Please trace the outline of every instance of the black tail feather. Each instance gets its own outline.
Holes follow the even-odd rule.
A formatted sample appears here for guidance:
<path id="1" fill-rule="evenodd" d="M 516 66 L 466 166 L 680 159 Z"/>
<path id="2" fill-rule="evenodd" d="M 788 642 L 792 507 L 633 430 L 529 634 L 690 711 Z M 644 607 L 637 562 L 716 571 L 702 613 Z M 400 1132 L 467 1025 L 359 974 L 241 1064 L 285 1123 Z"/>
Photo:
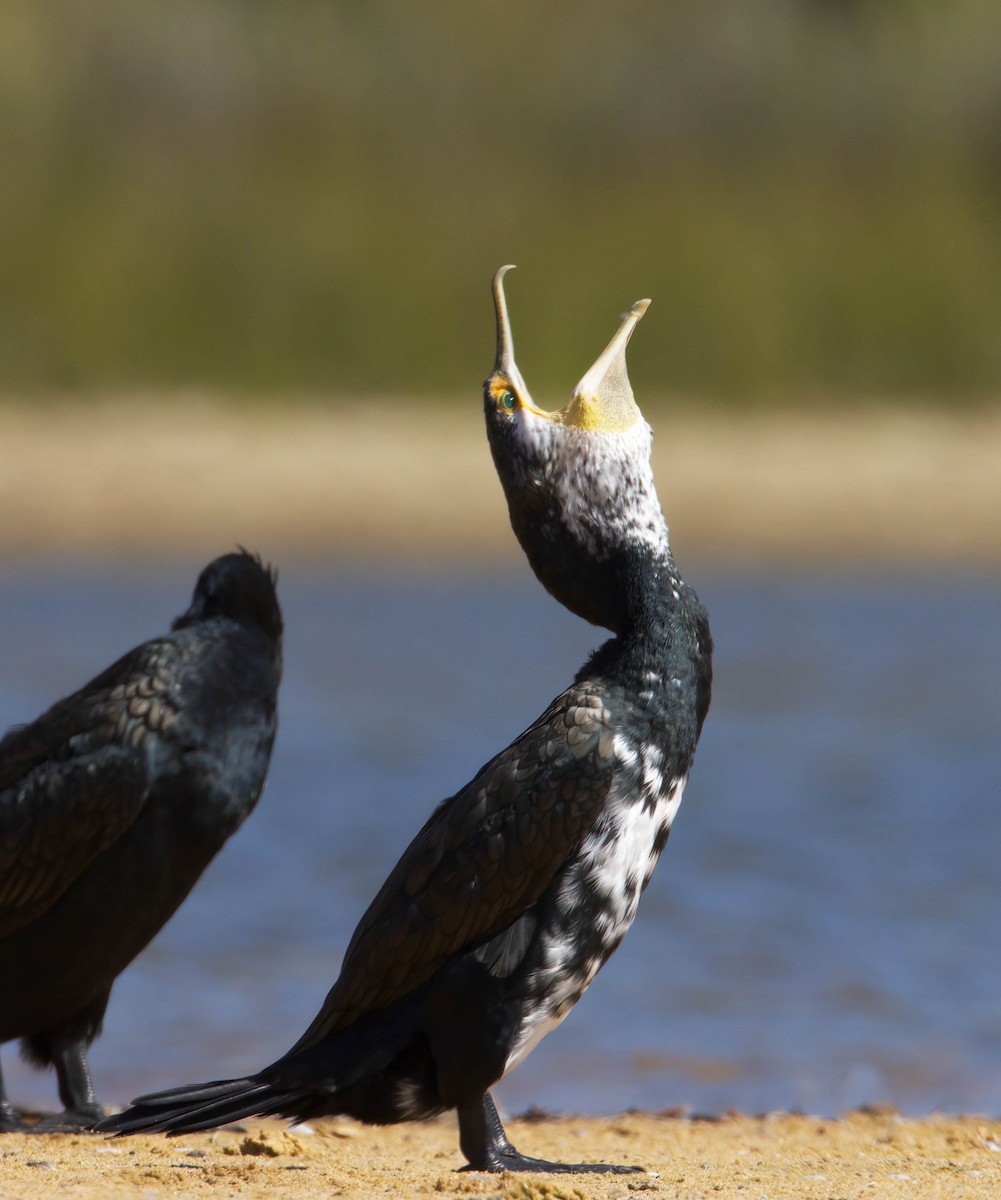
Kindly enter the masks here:
<path id="1" fill-rule="evenodd" d="M 248 1078 L 175 1088 L 137 1098 L 130 1107 L 121 1113 L 106 1118 L 95 1126 L 96 1131 L 124 1136 L 136 1133 L 190 1133 L 215 1127 L 251 1116 L 280 1115 L 294 1115 L 297 1101 L 302 1102 L 302 1092 L 288 1090 L 276 1091 L 271 1084 L 254 1078 Z"/>
<path id="2" fill-rule="evenodd" d="M 158 1108 L 169 1107 L 178 1099 L 187 1102 L 208 1101 L 244 1093 L 249 1089 L 260 1086 L 260 1081 L 253 1078 L 218 1080 L 196 1085 L 184 1085 L 145 1094 L 131 1100 L 131 1106 L 146 1106 Z"/>
<path id="3" fill-rule="evenodd" d="M 425 1042 L 414 1033 L 414 1017 L 421 1000 L 419 991 L 397 1005 L 363 1017 L 349 1028 L 295 1054 L 289 1053 L 253 1076 L 177 1087 L 140 1096 L 123 1112 L 104 1119 L 95 1126 L 96 1131 L 120 1135 L 139 1133 L 188 1133 L 215 1127 L 253 1116 L 277 1116 L 300 1120 L 344 1112 L 380 1125 L 415 1116 L 412 1105 L 400 1107 L 398 1085 L 412 1081 L 421 1095 L 421 1113 L 426 1116 L 443 1110 L 433 1077 L 433 1063 Z"/>

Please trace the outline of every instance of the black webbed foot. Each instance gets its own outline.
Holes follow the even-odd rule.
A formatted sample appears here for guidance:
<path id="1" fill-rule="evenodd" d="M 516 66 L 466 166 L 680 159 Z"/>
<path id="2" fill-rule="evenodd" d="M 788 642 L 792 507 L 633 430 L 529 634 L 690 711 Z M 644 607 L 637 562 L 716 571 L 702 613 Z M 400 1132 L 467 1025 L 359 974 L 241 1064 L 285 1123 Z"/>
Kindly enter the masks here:
<path id="1" fill-rule="evenodd" d="M 468 1159 L 468 1165 L 463 1170 L 499 1173 L 505 1171 L 571 1174 L 588 1173 L 630 1174 L 644 1171 L 642 1167 L 594 1163 L 563 1163 L 534 1158 L 519 1153 L 508 1140 L 490 1094 L 486 1093 L 479 1102 L 466 1106 L 460 1106 L 458 1112 L 461 1149 Z"/>
<path id="2" fill-rule="evenodd" d="M 486 1171 L 498 1173 L 506 1171 L 572 1174 L 593 1173 L 625 1174 L 642 1173 L 645 1168 L 618 1164 L 590 1163 L 564 1163 L 535 1158 L 520 1154 L 512 1145 L 509 1149 L 491 1160 L 489 1166 L 478 1166 L 468 1165 L 459 1170 L 466 1171 Z"/>
<path id="3" fill-rule="evenodd" d="M 8 1101 L 4 1100 L 0 1104 L 0 1134 L 10 1132 L 20 1132 L 24 1130 L 25 1126 L 22 1119 L 12 1105 Z"/>
<path id="4" fill-rule="evenodd" d="M 95 1124 L 104 1117 L 104 1110 L 97 1104 L 83 1106 L 47 1116 L 30 1125 L 21 1125 L 22 1131 L 33 1133 L 77 1133 L 91 1131 Z"/>

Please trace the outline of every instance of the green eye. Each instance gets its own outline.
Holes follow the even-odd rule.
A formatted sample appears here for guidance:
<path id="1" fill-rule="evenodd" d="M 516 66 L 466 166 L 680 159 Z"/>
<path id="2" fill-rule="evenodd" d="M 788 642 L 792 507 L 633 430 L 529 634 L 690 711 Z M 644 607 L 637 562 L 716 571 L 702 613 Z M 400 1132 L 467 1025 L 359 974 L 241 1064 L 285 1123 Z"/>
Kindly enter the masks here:
<path id="1" fill-rule="evenodd" d="M 517 405 L 517 401 L 515 395 L 509 390 L 505 390 L 500 397 L 500 403 L 501 407 L 508 411 L 513 411 Z"/>

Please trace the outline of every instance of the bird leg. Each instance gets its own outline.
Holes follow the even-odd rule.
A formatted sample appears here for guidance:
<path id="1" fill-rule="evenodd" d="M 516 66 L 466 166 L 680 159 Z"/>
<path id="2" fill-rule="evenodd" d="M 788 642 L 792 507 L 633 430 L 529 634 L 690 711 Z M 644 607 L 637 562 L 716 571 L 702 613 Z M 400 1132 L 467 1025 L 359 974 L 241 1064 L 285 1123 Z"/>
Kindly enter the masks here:
<path id="1" fill-rule="evenodd" d="M 562 1163 L 533 1158 L 520 1154 L 509 1142 L 489 1092 L 484 1094 L 480 1101 L 458 1108 L 460 1148 L 469 1161 L 466 1170 L 494 1172 L 511 1171 L 529 1171 L 559 1173 L 609 1173 L 622 1174 L 643 1171 L 641 1167 L 604 1164 Z"/>
<path id="2" fill-rule="evenodd" d="M 89 1128 L 104 1115 L 103 1109 L 97 1104 L 87 1059 L 85 1038 L 61 1032 L 52 1035 L 50 1043 L 52 1061 L 57 1074 L 59 1097 L 65 1109 L 62 1113 L 42 1120 L 34 1128 L 40 1132 L 71 1132 Z"/>
<path id="3" fill-rule="evenodd" d="M 10 1132 L 23 1129 L 23 1124 L 7 1097 L 2 1074 L 2 1068 L 0 1068 L 0 1133 Z"/>

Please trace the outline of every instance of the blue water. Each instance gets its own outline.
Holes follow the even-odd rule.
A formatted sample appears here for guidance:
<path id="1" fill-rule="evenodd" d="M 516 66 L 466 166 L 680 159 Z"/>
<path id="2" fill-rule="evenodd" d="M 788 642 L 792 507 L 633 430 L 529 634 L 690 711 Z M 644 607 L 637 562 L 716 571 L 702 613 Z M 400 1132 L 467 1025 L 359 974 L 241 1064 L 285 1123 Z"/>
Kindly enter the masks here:
<path id="1" fill-rule="evenodd" d="M 710 610 L 717 643 L 715 698 L 680 816 L 631 934 L 570 1018 L 496 1091 L 503 1107 L 605 1113 L 630 1107 L 760 1111 L 793 1106 L 829 1114 L 860 1103 L 892 1102 L 911 1114 L 933 1110 L 1001 1112 L 1001 747 L 1001 582 L 981 577 L 785 577 L 690 571 Z M 536 716 L 602 636 L 549 601 L 524 568 L 510 574 L 439 569 L 422 577 L 319 565 L 284 569 L 279 587 L 288 625 L 280 728 L 268 787 L 256 813 L 221 854 L 179 914 L 119 981 L 92 1062 L 99 1096 L 110 1104 L 151 1088 L 253 1070 L 288 1048 L 321 1003 L 357 917 L 427 813 Z M 0 586 L 0 726 L 30 718 L 184 609 L 199 564 L 100 566 L 51 562 L 6 568 Z M 13 1100 L 55 1108 L 54 1080 L 20 1065 L 11 1044 L 2 1053 Z"/>

